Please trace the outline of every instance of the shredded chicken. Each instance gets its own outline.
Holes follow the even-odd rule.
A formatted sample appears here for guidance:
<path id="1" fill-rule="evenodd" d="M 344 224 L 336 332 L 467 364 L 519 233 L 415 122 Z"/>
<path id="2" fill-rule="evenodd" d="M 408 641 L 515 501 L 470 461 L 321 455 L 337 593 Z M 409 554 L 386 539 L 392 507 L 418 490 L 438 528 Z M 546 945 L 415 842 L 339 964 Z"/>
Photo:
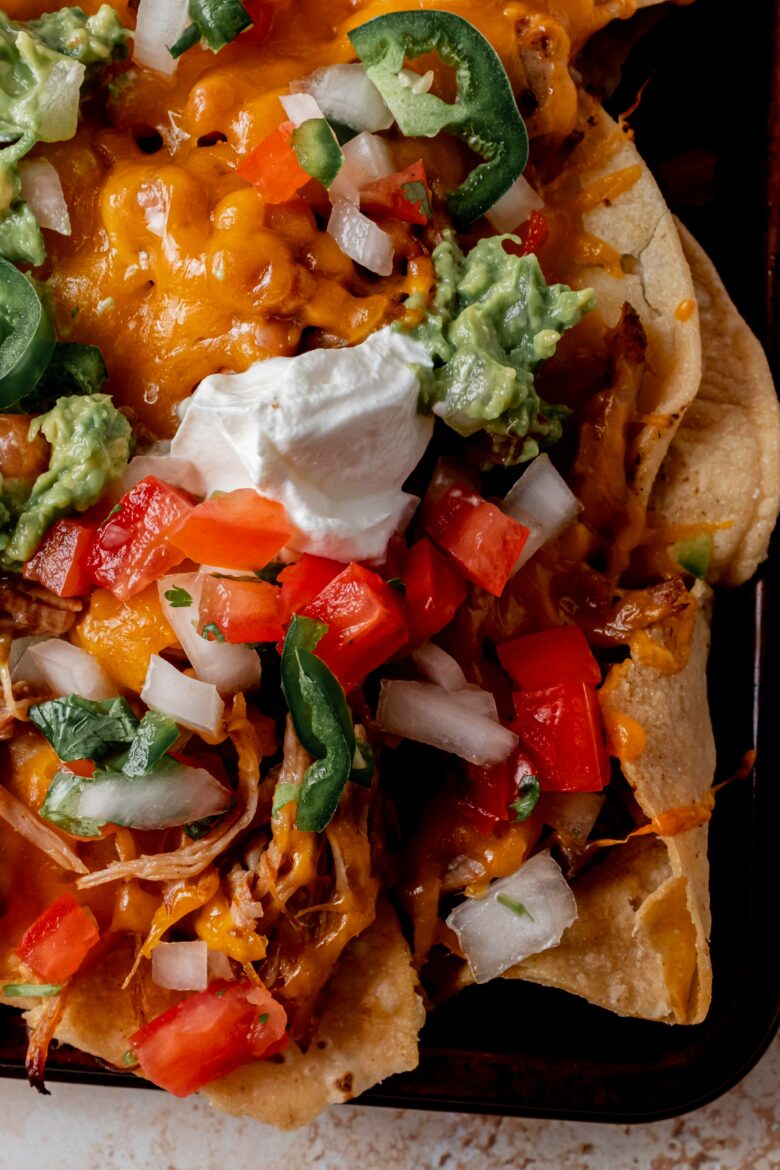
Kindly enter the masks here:
<path id="1" fill-rule="evenodd" d="M 35 1021 L 29 1033 L 25 1066 L 29 1084 L 43 1095 L 50 1095 L 45 1086 L 45 1067 L 50 1045 L 62 1015 L 67 984 L 59 994 L 46 1000 L 41 1007 L 35 1010 Z"/>
<path id="2" fill-rule="evenodd" d="M 82 610 L 82 602 L 75 598 L 61 598 L 44 587 L 25 580 L 17 575 L 3 574 L 0 578 L 0 633 L 12 632 L 17 635 L 50 635 L 54 637 L 64 634 L 73 626 L 76 616 Z"/>
<path id="3" fill-rule="evenodd" d="M 0 704 L 0 741 L 10 740 L 17 732 L 20 723 L 27 721 L 29 708 L 49 698 L 51 694 L 49 690 L 38 691 L 26 682 L 11 684 L 10 676 L 0 663 L 0 675 L 2 679 L 3 700 Z"/>
<path id="4" fill-rule="evenodd" d="M 317 871 L 317 861 L 321 843 L 316 834 L 302 832 L 294 828 L 296 809 L 295 801 L 282 806 L 272 821 L 272 840 L 256 867 L 257 881 L 254 898 L 261 899 L 268 894 L 280 910 L 300 888 L 308 887 Z M 308 767 L 312 761 L 298 740 L 291 719 L 288 715 L 285 732 L 283 762 L 277 783 L 300 784 Z"/>
<path id="5" fill-rule="evenodd" d="M 82 874 L 88 874 L 88 869 L 73 850 L 61 839 L 57 833 L 46 825 L 20 801 L 0 785 L 0 818 L 4 819 L 13 829 L 48 856 L 51 860 L 64 869 Z"/>
<path id="6" fill-rule="evenodd" d="M 235 810 L 203 838 L 168 853 L 156 855 L 144 855 L 132 860 L 115 862 L 80 879 L 78 883 L 80 888 L 91 888 L 120 879 L 138 878 L 149 881 L 164 882 L 196 877 L 219 855 L 225 852 L 230 843 L 252 823 L 258 804 L 260 754 L 258 737 L 246 715 L 245 699 L 239 694 L 234 702 L 227 729 L 238 753 L 238 786 Z"/>

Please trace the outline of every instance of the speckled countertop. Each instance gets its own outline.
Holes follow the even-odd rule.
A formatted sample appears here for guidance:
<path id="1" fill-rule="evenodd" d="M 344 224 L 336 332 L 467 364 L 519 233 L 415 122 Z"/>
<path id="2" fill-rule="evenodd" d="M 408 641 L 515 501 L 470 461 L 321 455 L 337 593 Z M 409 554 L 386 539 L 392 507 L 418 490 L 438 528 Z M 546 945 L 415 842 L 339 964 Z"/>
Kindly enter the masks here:
<path id="1" fill-rule="evenodd" d="M 711 1105 L 679 1119 L 634 1127 L 387 1110 L 346 1106 L 330 1110 L 307 1130 L 284 1135 L 260 1125 L 215 1114 L 197 1100 L 176 1101 L 148 1092 L 53 1085 L 52 1097 L 43 1101 L 20 1082 L 0 1081 L 0 1170 L 218 1170 L 229 1165 L 245 1170 L 432 1170 L 539 1170 L 630 1170 L 780 1170 L 780 1040 L 776 1042 L 760 1063 L 739 1086 Z"/>

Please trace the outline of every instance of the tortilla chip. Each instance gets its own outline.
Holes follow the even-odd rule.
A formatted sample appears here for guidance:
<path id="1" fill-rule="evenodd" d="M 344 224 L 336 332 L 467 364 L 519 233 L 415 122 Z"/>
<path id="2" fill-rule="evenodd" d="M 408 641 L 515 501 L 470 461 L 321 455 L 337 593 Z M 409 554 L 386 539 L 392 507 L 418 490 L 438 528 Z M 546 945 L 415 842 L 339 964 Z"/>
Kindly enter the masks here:
<path id="1" fill-rule="evenodd" d="M 639 177 L 620 193 L 605 199 L 583 215 L 583 227 L 588 233 L 607 244 L 622 261 L 623 274 L 619 277 L 596 265 L 580 268 L 572 281 L 579 287 L 593 286 L 598 296 L 600 312 L 608 325 L 615 327 L 626 301 L 638 312 L 648 340 L 647 360 L 640 393 L 640 406 L 649 420 L 638 440 L 641 460 L 636 477 L 636 489 L 645 502 L 682 415 L 696 396 L 701 376 L 701 343 L 693 282 L 674 220 L 655 181 L 632 141 L 595 101 L 584 96 L 581 100 L 585 140 L 572 157 L 573 166 L 594 154 L 600 161 L 579 176 L 583 191 L 610 174 L 639 167 Z M 689 301 L 693 310 L 684 320 L 675 314 L 679 305 Z"/>
<path id="2" fill-rule="evenodd" d="M 651 499 L 651 523 L 728 524 L 713 534 L 713 554 L 707 579 L 735 586 L 750 578 L 766 554 L 780 506 L 780 410 L 768 362 L 763 349 L 731 301 L 710 259 L 684 227 L 680 226 L 682 242 L 693 273 L 699 307 L 703 348 L 703 369 L 700 390 L 687 413 L 663 463 Z"/>
<path id="3" fill-rule="evenodd" d="M 118 938 L 114 946 L 72 980 L 68 988 L 63 1014 L 55 1034 L 57 1040 L 123 1069 L 123 1057 L 128 1049 L 128 1038 L 143 1022 L 136 1013 L 131 991 L 122 991 L 121 986 L 133 964 L 134 949 L 128 936 Z M 182 995 L 159 988 L 148 977 L 140 976 L 145 1007 L 150 1017 L 156 1016 L 181 999 Z M 25 1014 L 26 1021 L 34 1027 L 40 1007 Z"/>
<path id="4" fill-rule="evenodd" d="M 626 845 L 614 847 L 606 859 L 573 884 L 580 917 L 565 933 L 558 947 L 531 957 L 508 972 L 508 977 L 525 979 L 567 990 L 618 1013 L 671 1023 L 700 1023 L 710 1004 L 712 978 L 708 944 L 710 929 L 706 824 L 669 838 L 635 838 Z M 716 761 L 707 700 L 706 666 L 709 647 L 708 590 L 699 586 L 699 607 L 690 657 L 683 671 L 665 676 L 654 668 L 634 660 L 610 695 L 614 707 L 641 723 L 647 735 L 646 747 L 638 759 L 621 765 L 645 814 L 651 818 L 673 808 L 701 803 L 711 786 Z"/>
<path id="5" fill-rule="evenodd" d="M 413 1069 L 418 1063 L 417 1035 L 426 1015 L 416 988 L 416 975 L 411 965 L 411 956 L 394 911 L 387 902 L 380 902 L 376 922 L 347 948 L 342 962 L 322 995 L 325 1008 L 315 1040 L 306 1053 L 291 1044 L 282 1063 L 256 1062 L 203 1089 L 209 1103 L 233 1115 L 248 1115 L 286 1130 L 306 1125 L 329 1104 L 347 1101 L 391 1074 Z"/>
<path id="6" fill-rule="evenodd" d="M 246 1066 L 203 1090 L 204 1096 L 216 1107 L 234 1115 L 248 1115 L 286 1130 L 307 1124 L 329 1104 L 347 1101 L 389 1075 L 414 1068 L 418 1061 L 417 1036 L 425 1015 L 407 945 L 392 906 L 380 900 L 376 922 L 346 948 L 343 958 L 323 994 L 324 1013 L 312 1044 L 305 1054 L 293 1043 L 283 1055 Z M 81 976 L 74 979 L 55 1038 L 121 1068 L 129 1037 L 140 1025 L 131 994 L 120 989 L 134 958 L 130 940 L 122 940 Z M 146 979 L 142 985 L 149 1016 L 156 1016 L 181 998 L 179 994 L 162 990 Z M 39 1007 L 27 1013 L 27 1022 L 34 1024 Z"/>

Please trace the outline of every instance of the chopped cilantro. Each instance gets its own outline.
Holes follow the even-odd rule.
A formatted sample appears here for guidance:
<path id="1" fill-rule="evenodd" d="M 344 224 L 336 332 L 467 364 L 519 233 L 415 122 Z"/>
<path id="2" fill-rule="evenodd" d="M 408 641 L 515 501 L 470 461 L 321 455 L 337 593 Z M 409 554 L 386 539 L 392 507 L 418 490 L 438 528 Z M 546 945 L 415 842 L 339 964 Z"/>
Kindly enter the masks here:
<path id="1" fill-rule="evenodd" d="M 174 587 L 165 591 L 164 596 L 169 602 L 173 608 L 183 608 L 192 606 L 192 596 L 184 589 L 180 587 Z"/>
<path id="2" fill-rule="evenodd" d="M 225 643 L 225 635 L 215 622 L 209 622 L 204 625 L 200 631 L 201 635 L 205 640 L 216 641 L 221 643 Z"/>
<path id="3" fill-rule="evenodd" d="M 3 994 L 10 998 L 19 997 L 43 998 L 52 997 L 60 993 L 61 989 L 61 985 L 51 984 L 8 984 L 3 987 Z"/>
<path id="4" fill-rule="evenodd" d="M 524 778 L 519 790 L 518 799 L 510 803 L 509 808 L 515 812 L 515 821 L 524 821 L 528 819 L 538 803 L 540 795 L 540 788 L 538 776 L 532 775 Z"/>
<path id="5" fill-rule="evenodd" d="M 523 904 L 500 892 L 496 897 L 496 901 L 501 905 L 507 908 L 518 916 L 527 916 L 531 921 L 535 921 L 534 917 Z"/>

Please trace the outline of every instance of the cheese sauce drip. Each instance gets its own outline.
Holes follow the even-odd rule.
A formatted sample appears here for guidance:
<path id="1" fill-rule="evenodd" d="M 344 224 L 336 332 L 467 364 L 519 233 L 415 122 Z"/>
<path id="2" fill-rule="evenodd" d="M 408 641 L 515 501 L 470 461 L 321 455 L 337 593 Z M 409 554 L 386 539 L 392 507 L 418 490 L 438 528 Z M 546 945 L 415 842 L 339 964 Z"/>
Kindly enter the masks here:
<path id="1" fill-rule="evenodd" d="M 303 200 L 272 208 L 234 172 L 237 163 L 285 118 L 278 98 L 292 82 L 319 67 L 354 59 L 347 31 L 383 13 L 408 8 L 408 0 L 294 0 L 277 0 L 274 24 L 265 44 L 243 36 L 216 55 L 198 48 L 184 55 L 171 81 L 131 64 L 112 81 L 108 101 L 84 102 L 81 129 L 74 140 L 45 149 L 61 177 L 74 229 L 69 238 L 46 233 L 59 334 L 101 346 L 109 368 L 111 392 L 154 434 L 168 436 L 175 430 L 174 408 L 205 377 L 226 368 L 240 373 L 255 361 L 319 345 L 354 345 L 403 312 L 401 302 L 412 290 L 409 274 L 399 272 L 384 281 L 367 281 L 319 225 Z M 551 0 L 522 3 L 423 0 L 419 6 L 452 10 L 473 22 L 489 38 L 503 60 L 532 136 L 568 134 L 575 125 L 577 100 L 568 65 L 572 54 L 598 27 L 634 12 L 635 0 Z M 405 166 L 407 152 L 430 159 L 429 171 L 449 186 L 458 184 L 469 167 L 458 148 L 443 160 L 439 143 L 398 143 L 397 166 Z M 53 5 L 34 0 L 5 4 L 12 19 L 28 19 Z M 113 4 L 125 24 L 135 22 L 128 1 Z M 329 209 L 323 193 L 323 218 Z"/>

